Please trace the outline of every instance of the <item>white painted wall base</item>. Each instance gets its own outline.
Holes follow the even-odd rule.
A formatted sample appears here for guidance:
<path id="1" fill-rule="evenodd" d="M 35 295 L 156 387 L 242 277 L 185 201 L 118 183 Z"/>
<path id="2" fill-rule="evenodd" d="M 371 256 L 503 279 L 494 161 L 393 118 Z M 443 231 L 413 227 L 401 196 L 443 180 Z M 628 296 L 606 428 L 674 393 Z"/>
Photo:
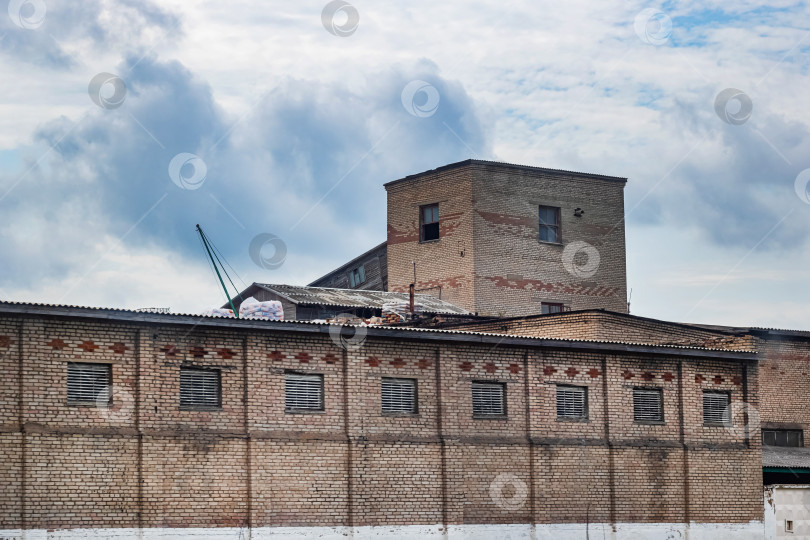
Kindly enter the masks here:
<path id="1" fill-rule="evenodd" d="M 524 524 L 504 525 L 461 525 L 449 526 L 446 531 L 440 525 L 426 526 L 386 526 L 345 528 L 341 527 L 258 527 L 251 530 L 244 528 L 179 528 L 107 529 L 25 530 L 0 530 L 0 539 L 29 540 L 100 540 L 117 539 L 170 540 L 328 540 L 377 540 L 394 538 L 404 540 L 448 539 L 449 540 L 582 540 L 589 537 L 595 540 L 670 540 L 674 539 L 693 540 L 763 540 L 765 532 L 762 522 L 754 521 L 747 524 L 665 524 L 619 523 L 615 527 L 605 524 L 545 524 L 533 526 Z"/>

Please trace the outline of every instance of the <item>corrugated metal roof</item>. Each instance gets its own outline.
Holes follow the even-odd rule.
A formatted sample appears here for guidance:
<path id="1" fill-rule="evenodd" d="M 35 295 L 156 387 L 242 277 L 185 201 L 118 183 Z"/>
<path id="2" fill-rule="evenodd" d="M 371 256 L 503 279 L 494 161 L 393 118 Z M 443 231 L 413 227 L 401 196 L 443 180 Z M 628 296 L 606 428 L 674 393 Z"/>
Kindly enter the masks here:
<path id="1" fill-rule="evenodd" d="M 152 323 L 203 325 L 237 328 L 266 329 L 318 332 L 328 334 L 332 324 L 307 321 L 271 321 L 263 319 L 249 318 L 238 319 L 185 313 L 147 313 L 129 309 L 5 301 L 0 300 L 0 313 L 77 317 Z M 425 336 L 445 336 L 452 341 L 470 341 L 480 343 L 493 343 L 497 345 L 528 345 L 533 343 L 553 347 L 566 344 L 594 349 L 604 346 L 608 349 L 623 350 L 629 352 L 651 352 L 656 351 L 660 354 L 674 354 L 679 356 L 703 353 L 719 357 L 752 360 L 756 356 L 750 351 L 674 345 L 652 345 L 644 343 L 580 339 L 552 338 L 454 330 L 447 330 L 403 327 L 367 326 L 368 335 L 383 336 L 387 334 L 403 337 L 410 333 L 417 340 L 419 332 Z"/>
<path id="2" fill-rule="evenodd" d="M 810 469 L 810 448 L 797 447 L 781 447 L 763 446 L 762 453 L 763 467 L 803 469 Z"/>
<path id="3" fill-rule="evenodd" d="M 409 302 L 409 293 L 404 293 L 369 290 L 345 289 L 256 283 L 256 285 L 279 295 L 293 303 L 301 305 L 317 305 L 381 309 L 384 302 L 401 301 Z M 460 315 L 469 314 L 469 312 L 459 307 L 430 295 L 416 294 L 416 302 L 422 305 L 425 312 L 439 314 L 455 314 Z"/>

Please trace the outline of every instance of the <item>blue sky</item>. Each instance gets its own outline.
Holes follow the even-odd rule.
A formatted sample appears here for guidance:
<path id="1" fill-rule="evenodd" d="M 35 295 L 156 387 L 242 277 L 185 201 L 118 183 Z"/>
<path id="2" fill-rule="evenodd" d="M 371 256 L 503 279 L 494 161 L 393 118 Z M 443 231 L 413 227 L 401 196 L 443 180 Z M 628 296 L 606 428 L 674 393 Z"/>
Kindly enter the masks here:
<path id="1" fill-rule="evenodd" d="M 669 2 L 543 3 L 354 3 L 330 19 L 338 29 L 353 24 L 346 11 L 355 9 L 360 21 L 343 36 L 327 31 L 322 15 L 327 2 L 271 3 L 104 0 L 12 2 L 0 14 L 0 58 L 3 64 L 0 107 L 0 299 L 120 307 L 171 307 L 174 312 L 196 312 L 223 301 L 193 228 L 200 222 L 243 280 L 303 284 L 385 239 L 385 181 L 470 157 L 629 177 L 626 195 L 629 287 L 633 314 L 708 323 L 810 328 L 808 280 L 810 205 L 796 190 L 796 177 L 810 166 L 810 109 L 804 106 L 810 63 L 810 11 L 804 2 Z M 288 245 L 284 264 L 271 270 L 255 266 L 247 250 L 253 237 L 263 232 L 276 235 Z M 205 166 L 205 177 L 192 188 L 170 178 L 169 165 L 177 154 L 194 154 Z M 727 88 L 739 89 L 754 105 L 749 116 L 733 100 L 720 110 L 743 116 L 736 124 L 717 113 L 715 99 Z M 127 90 L 119 95 L 107 84 L 91 100 L 87 85 L 100 72 L 122 80 Z M 402 94 L 414 80 L 433 88 L 438 102 L 424 105 L 425 93 L 415 95 L 410 112 Z M 181 174 L 192 178 L 196 169 L 188 163 Z"/>

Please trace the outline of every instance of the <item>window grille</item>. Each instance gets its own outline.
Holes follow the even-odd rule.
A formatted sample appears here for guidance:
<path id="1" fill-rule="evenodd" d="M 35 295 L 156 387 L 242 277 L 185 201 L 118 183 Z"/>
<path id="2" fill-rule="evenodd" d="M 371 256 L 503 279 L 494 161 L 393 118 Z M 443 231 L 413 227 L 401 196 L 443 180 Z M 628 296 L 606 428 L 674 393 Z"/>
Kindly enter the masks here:
<path id="1" fill-rule="evenodd" d="M 381 386 L 382 392 L 382 413 L 406 413 L 413 414 L 417 412 L 416 392 L 417 384 L 415 379 L 387 378 L 383 378 Z"/>
<path id="2" fill-rule="evenodd" d="M 221 407 L 221 374 L 219 369 L 205 369 L 181 367 L 180 372 L 180 407 Z"/>
<path id="3" fill-rule="evenodd" d="M 645 422 L 663 422 L 663 398 L 661 389 L 653 389 L 635 388 L 633 392 L 634 416 L 634 421 Z"/>
<path id="4" fill-rule="evenodd" d="M 558 418 L 571 418 L 578 419 L 587 418 L 588 413 L 587 408 L 587 388 L 561 385 L 557 385 L 556 403 L 557 405 L 557 414 Z"/>
<path id="5" fill-rule="evenodd" d="M 803 447 L 803 430 L 769 430 L 763 429 L 762 432 L 763 445 L 769 446 L 790 447 Z"/>
<path id="6" fill-rule="evenodd" d="M 496 382 L 472 382 L 472 390 L 473 412 L 474 417 L 501 416 L 506 415 L 505 398 L 505 384 Z"/>
<path id="7" fill-rule="evenodd" d="M 320 411 L 324 410 L 324 400 L 323 375 L 317 374 L 307 374 L 287 373 L 285 376 L 285 407 L 287 411 Z"/>
<path id="8" fill-rule="evenodd" d="M 703 402 L 704 424 L 711 425 L 727 425 L 731 424 L 730 394 L 723 392 L 704 391 L 703 396 Z"/>
<path id="9" fill-rule="evenodd" d="M 111 379 L 111 364 L 82 363 L 70 362 L 67 365 L 67 381 L 68 403 L 96 404 L 99 398 L 109 400 Z"/>

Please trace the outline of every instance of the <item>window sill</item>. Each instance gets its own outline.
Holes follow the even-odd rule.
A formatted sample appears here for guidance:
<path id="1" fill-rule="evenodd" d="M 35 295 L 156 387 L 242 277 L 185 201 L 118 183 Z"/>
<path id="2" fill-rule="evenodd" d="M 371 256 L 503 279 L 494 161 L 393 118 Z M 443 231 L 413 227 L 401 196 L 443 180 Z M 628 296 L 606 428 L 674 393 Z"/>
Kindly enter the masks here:
<path id="1" fill-rule="evenodd" d="M 327 412 L 324 410 L 302 409 L 285 409 L 285 414 L 324 414 Z"/>
<path id="2" fill-rule="evenodd" d="M 429 244 L 436 243 L 440 242 L 440 237 L 439 239 L 429 240 L 419 240 L 418 244 Z"/>
<path id="3" fill-rule="evenodd" d="M 729 423 L 704 423 L 702 426 L 707 427 L 731 428 L 734 427 L 733 424 Z"/>
<path id="4" fill-rule="evenodd" d="M 563 247 L 563 244 L 560 242 L 550 242 L 539 240 L 538 239 L 538 243 L 541 244 L 545 245 L 554 246 Z"/>
<path id="5" fill-rule="evenodd" d="M 474 415 L 473 418 L 475 420 L 508 420 L 508 416 L 506 415 Z"/>
<path id="6" fill-rule="evenodd" d="M 589 417 L 557 417 L 556 420 L 558 422 L 564 422 L 583 423 L 587 423 L 590 421 Z"/>
<path id="7" fill-rule="evenodd" d="M 180 411 L 192 411 L 211 412 L 215 412 L 223 410 L 221 406 L 196 406 L 187 405 L 181 406 L 179 408 Z"/>
<path id="8" fill-rule="evenodd" d="M 641 420 L 634 420 L 634 424 L 639 425 L 666 425 L 666 421 Z"/>
<path id="9" fill-rule="evenodd" d="M 108 408 L 112 406 L 112 404 L 99 405 L 96 401 L 67 401 L 66 404 L 68 406 L 75 407 L 98 408 Z"/>
<path id="10" fill-rule="evenodd" d="M 422 416 L 418 413 L 398 412 L 383 412 L 380 414 L 384 417 L 398 417 L 415 418 L 419 418 Z"/>

